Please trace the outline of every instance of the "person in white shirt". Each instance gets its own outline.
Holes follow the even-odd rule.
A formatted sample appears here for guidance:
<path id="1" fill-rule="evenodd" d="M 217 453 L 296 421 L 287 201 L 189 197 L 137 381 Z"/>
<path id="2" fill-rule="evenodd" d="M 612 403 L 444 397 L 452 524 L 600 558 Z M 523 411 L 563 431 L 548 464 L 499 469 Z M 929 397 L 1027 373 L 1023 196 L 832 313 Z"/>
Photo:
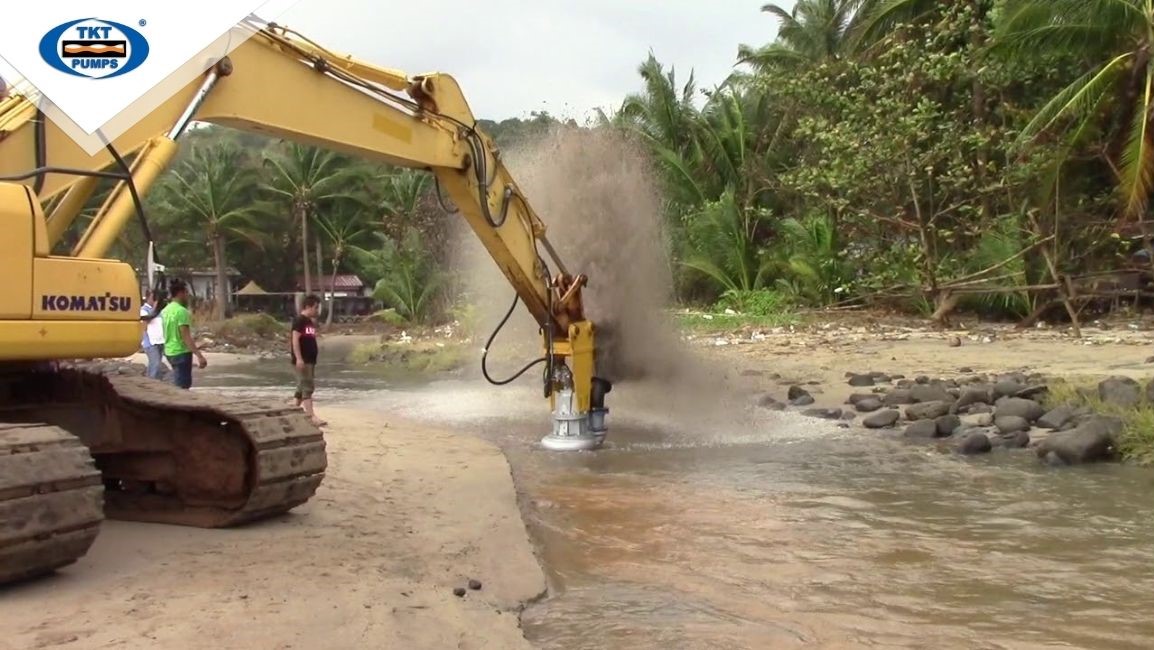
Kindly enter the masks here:
<path id="1" fill-rule="evenodd" d="M 165 373 L 164 356 L 164 338 L 163 325 L 157 305 L 156 291 L 149 291 L 144 300 L 140 312 L 141 319 L 145 319 L 146 326 L 141 343 L 141 347 L 147 356 L 148 362 L 147 376 L 154 379 L 162 379 Z"/>

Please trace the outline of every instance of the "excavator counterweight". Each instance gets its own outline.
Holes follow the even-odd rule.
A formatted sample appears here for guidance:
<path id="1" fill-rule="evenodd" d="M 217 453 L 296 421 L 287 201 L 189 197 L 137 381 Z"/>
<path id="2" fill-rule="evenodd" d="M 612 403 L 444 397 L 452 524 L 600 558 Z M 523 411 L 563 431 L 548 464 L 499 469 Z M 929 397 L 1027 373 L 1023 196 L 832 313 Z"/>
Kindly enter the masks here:
<path id="1" fill-rule="evenodd" d="M 546 229 L 504 165 L 494 144 L 479 128 L 454 78 L 443 74 L 411 76 L 329 51 L 284 27 L 238 25 L 247 40 L 158 105 L 97 154 L 89 154 L 22 95 L 0 96 L 0 223 L 11 245 L 0 265 L 8 286 L 0 300 L 0 583 L 31 577 L 69 564 L 88 552 L 103 517 L 204 527 L 232 526 L 282 513 L 308 501 L 323 480 L 327 464 L 323 435 L 300 409 L 267 402 L 233 400 L 148 379 L 109 361 L 136 353 L 141 336 L 140 283 L 131 264 L 105 257 L 135 216 L 148 226 L 140 203 L 178 154 L 178 140 L 192 122 L 206 122 L 287 139 L 384 163 L 425 170 L 434 175 L 438 191 L 455 205 L 541 328 L 544 393 L 553 411 L 553 430 L 541 440 L 548 450 L 598 449 L 606 436 L 604 397 L 612 385 L 595 370 L 596 327 L 585 317 L 582 294 L 587 277 L 569 273 L 546 236 Z M 64 244 L 102 177 L 117 184 L 72 246 Z M 164 271 L 149 240 L 148 275 Z"/>

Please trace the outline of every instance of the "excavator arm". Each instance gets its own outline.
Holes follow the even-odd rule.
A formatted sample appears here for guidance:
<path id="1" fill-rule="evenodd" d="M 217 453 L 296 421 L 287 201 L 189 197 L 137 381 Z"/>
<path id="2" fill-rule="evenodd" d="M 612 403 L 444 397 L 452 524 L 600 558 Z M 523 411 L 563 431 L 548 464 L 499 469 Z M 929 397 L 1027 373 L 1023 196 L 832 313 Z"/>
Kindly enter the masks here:
<path id="1" fill-rule="evenodd" d="M 140 120 L 97 155 L 90 155 L 23 98 L 13 96 L 0 104 L 0 181 L 19 182 L 47 212 L 47 216 L 32 216 L 29 252 L 37 261 L 78 262 L 102 260 L 139 209 L 139 200 L 170 165 L 178 149 L 176 142 L 191 121 L 206 122 L 308 144 L 391 165 L 428 170 L 436 177 L 438 192 L 452 201 L 540 326 L 547 364 L 545 392 L 554 408 L 554 431 L 544 442 L 555 449 L 596 448 L 604 437 L 604 395 L 610 384 L 594 376 L 594 325 L 585 317 L 581 294 L 587 277 L 569 273 L 546 236 L 546 228 L 503 163 L 491 138 L 476 127 L 475 119 L 455 79 L 445 74 L 411 76 L 332 52 L 287 29 L 268 24 Z M 106 332 L 104 345 L 94 343 L 87 349 L 67 335 L 68 345 L 37 347 L 31 335 L 73 324 L 92 325 L 94 320 L 130 321 L 137 304 L 124 311 L 64 311 L 55 309 L 59 296 L 74 296 L 66 270 L 51 286 L 28 282 L 30 292 L 11 302 L 27 301 L 27 319 L 14 335 L 0 334 L 0 359 L 120 356 L 134 352 L 139 336 Z M 72 248 L 61 256 L 51 256 L 94 191 L 97 179 L 91 172 L 125 175 Z M 21 221 L 28 222 L 27 205 L 9 184 L 0 198 Z"/>

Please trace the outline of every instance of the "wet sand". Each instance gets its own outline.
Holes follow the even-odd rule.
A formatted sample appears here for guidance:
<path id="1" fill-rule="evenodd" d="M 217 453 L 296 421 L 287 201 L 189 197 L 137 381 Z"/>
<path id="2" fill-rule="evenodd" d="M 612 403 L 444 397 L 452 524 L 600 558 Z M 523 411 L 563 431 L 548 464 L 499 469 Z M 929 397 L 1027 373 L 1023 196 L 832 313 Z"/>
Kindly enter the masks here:
<path id="1" fill-rule="evenodd" d="M 326 407 L 329 470 L 313 500 L 276 519 L 237 529 L 211 530 L 109 521 L 87 556 L 54 576 L 0 591 L 5 630 L 0 648 L 158 648 L 273 649 L 296 648 L 528 648 L 519 626 L 519 610 L 545 591 L 545 580 L 519 512 L 508 463 L 496 446 L 471 436 L 387 421 L 379 414 Z M 453 594 L 473 578 L 483 586 L 461 598 Z"/>

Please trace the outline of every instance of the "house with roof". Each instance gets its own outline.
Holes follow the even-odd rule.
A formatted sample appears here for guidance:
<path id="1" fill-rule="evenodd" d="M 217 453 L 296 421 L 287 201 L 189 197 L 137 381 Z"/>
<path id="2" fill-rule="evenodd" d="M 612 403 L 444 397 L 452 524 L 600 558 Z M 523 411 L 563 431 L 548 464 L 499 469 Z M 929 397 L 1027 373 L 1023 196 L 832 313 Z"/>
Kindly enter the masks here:
<path id="1" fill-rule="evenodd" d="M 362 279 L 354 274 L 337 274 L 335 275 L 325 275 L 320 277 L 314 276 L 310 278 L 311 291 L 326 300 L 333 298 L 365 297 L 371 295 L 371 288 L 366 286 Z M 303 276 L 297 276 L 297 291 L 305 291 Z"/>

